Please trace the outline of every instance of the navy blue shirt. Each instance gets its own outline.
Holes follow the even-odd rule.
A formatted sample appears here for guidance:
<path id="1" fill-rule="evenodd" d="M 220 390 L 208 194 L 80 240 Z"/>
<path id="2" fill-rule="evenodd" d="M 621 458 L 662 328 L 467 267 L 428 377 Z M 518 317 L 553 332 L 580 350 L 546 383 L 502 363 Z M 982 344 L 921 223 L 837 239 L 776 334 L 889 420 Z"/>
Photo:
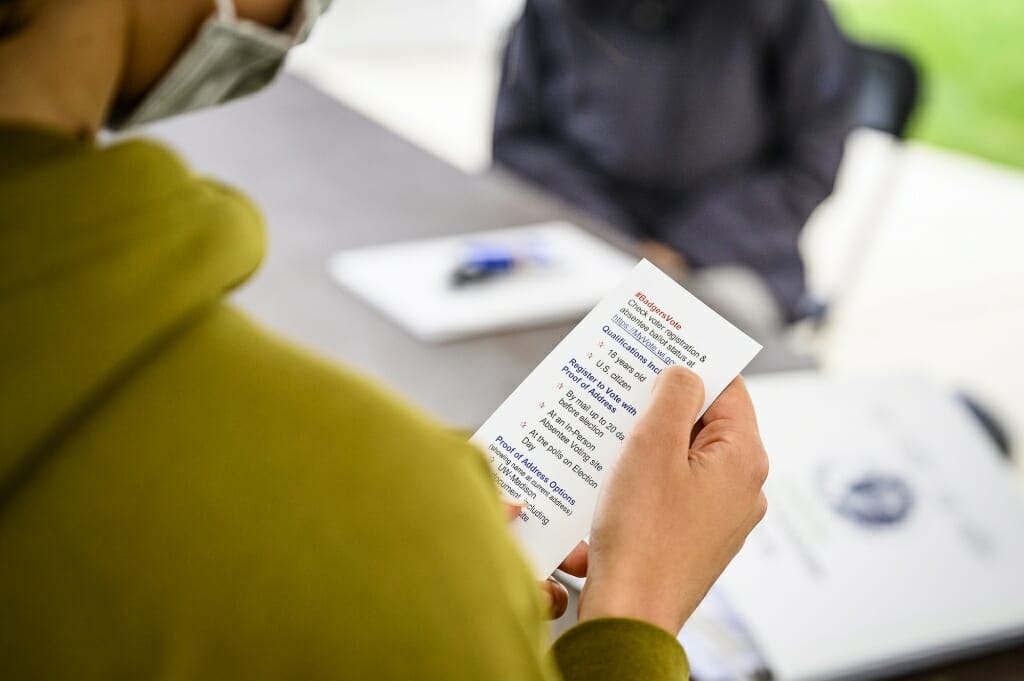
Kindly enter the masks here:
<path id="1" fill-rule="evenodd" d="M 728 263 L 749 266 L 762 276 L 790 317 L 798 316 L 805 289 L 803 268 L 797 245 L 799 232 L 814 208 L 831 192 L 850 121 L 858 79 L 853 53 L 821 0 L 527 0 L 523 15 L 515 25 L 507 47 L 495 119 L 493 149 L 495 160 L 637 237 L 660 240 L 680 250 L 694 268 Z"/>

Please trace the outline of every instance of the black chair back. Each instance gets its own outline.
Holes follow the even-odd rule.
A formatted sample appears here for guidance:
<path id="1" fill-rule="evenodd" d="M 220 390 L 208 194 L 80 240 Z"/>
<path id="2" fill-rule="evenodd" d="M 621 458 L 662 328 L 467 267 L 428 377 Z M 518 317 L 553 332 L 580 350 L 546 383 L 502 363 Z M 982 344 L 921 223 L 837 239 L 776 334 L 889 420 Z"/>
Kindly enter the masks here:
<path id="1" fill-rule="evenodd" d="M 919 78 L 917 69 L 907 57 L 897 52 L 873 46 L 858 44 L 855 48 L 860 63 L 862 76 L 859 96 L 855 111 L 855 125 L 883 131 L 902 138 L 918 98 L 919 88 Z"/>

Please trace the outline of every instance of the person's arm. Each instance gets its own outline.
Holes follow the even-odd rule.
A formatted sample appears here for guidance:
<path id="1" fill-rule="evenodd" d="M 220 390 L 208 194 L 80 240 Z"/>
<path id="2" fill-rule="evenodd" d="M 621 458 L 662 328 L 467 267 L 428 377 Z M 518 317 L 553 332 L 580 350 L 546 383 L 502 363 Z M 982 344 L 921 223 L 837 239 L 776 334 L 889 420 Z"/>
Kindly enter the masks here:
<path id="1" fill-rule="evenodd" d="M 689 665 L 683 649 L 678 640 L 663 629 L 641 620 L 622 618 L 604 618 L 582 622 L 566 631 L 557 639 L 552 648 L 552 657 L 564 681 L 686 681 L 689 677 Z"/>
<path id="2" fill-rule="evenodd" d="M 560 66 L 552 63 L 542 15 L 533 2 L 528 0 L 522 15 L 513 28 L 505 52 L 495 114 L 492 147 L 493 158 L 499 164 L 523 176 L 610 224 L 629 232 L 635 232 L 633 221 L 613 200 L 608 181 L 558 137 L 551 124 L 551 115 L 545 97 L 544 87 L 551 70 Z"/>
<path id="3" fill-rule="evenodd" d="M 802 290 L 802 281 L 778 281 L 779 273 L 802 273 L 797 245 L 799 234 L 810 213 L 832 190 L 842 153 L 842 146 L 850 126 L 850 100 L 856 89 L 856 70 L 851 50 L 821 0 L 795 0 L 772 39 L 772 46 L 780 117 L 779 146 L 772 160 L 711 183 L 697 198 L 684 204 L 658 227 L 658 236 L 669 245 L 683 252 L 690 264 L 698 267 L 731 263 L 747 265 L 762 274 L 782 299 L 794 296 L 793 285 Z"/>

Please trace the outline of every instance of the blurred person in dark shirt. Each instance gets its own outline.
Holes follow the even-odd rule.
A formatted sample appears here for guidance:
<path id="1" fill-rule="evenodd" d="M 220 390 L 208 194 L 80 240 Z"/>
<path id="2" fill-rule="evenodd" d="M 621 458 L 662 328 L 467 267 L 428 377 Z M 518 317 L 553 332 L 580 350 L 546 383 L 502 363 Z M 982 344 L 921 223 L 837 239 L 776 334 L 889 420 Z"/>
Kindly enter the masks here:
<path id="1" fill-rule="evenodd" d="M 806 315 L 813 307 L 807 296 L 797 237 L 811 212 L 832 190 L 850 120 L 857 79 L 854 56 L 822 0 L 528 0 L 507 45 L 495 119 L 493 150 L 495 160 L 642 241 L 647 257 L 677 277 L 714 282 L 707 293 L 714 308 L 721 298 L 742 298 L 737 307 L 760 308 L 733 316 L 759 319 L 748 326 L 781 325 Z"/>

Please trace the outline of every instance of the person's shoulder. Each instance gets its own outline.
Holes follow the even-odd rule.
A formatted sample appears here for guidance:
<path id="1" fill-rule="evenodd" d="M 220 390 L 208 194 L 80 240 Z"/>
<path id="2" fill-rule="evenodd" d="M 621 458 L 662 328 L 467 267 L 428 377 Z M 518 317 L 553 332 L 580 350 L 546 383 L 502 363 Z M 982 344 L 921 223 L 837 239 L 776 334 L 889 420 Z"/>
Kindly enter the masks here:
<path id="1" fill-rule="evenodd" d="M 44 215 L 55 214 L 63 224 L 81 225 L 97 238 L 144 223 L 154 226 L 167 222 L 178 234 L 193 233 L 210 223 L 217 224 L 218 230 L 207 230 L 207 237 L 224 237 L 225 244 L 237 245 L 232 239 L 237 231 L 245 231 L 247 238 L 262 230 L 263 219 L 256 207 L 244 194 L 218 181 L 198 175 L 174 149 L 160 142 L 142 137 L 130 137 L 106 143 L 84 143 L 68 144 L 58 153 L 51 154 L 41 162 L 27 167 L 0 185 L 4 193 L 34 197 L 39 195 L 41 186 L 61 195 L 62 201 L 35 208 Z M 249 240 L 258 245 L 257 262 L 262 254 L 262 238 Z"/>
<path id="2" fill-rule="evenodd" d="M 174 148 L 153 139 L 141 137 L 132 137 L 107 145 L 97 146 L 93 154 L 94 162 L 101 163 L 118 172 L 130 172 L 134 191 L 155 202 L 162 199 L 177 198 L 184 192 L 204 201 L 205 210 L 217 205 L 226 210 L 238 211 L 242 220 L 262 222 L 262 218 L 250 199 L 234 188 L 215 179 L 197 174 Z M 225 216 L 218 216 L 215 211 L 210 215 L 215 219 L 223 221 Z"/>

